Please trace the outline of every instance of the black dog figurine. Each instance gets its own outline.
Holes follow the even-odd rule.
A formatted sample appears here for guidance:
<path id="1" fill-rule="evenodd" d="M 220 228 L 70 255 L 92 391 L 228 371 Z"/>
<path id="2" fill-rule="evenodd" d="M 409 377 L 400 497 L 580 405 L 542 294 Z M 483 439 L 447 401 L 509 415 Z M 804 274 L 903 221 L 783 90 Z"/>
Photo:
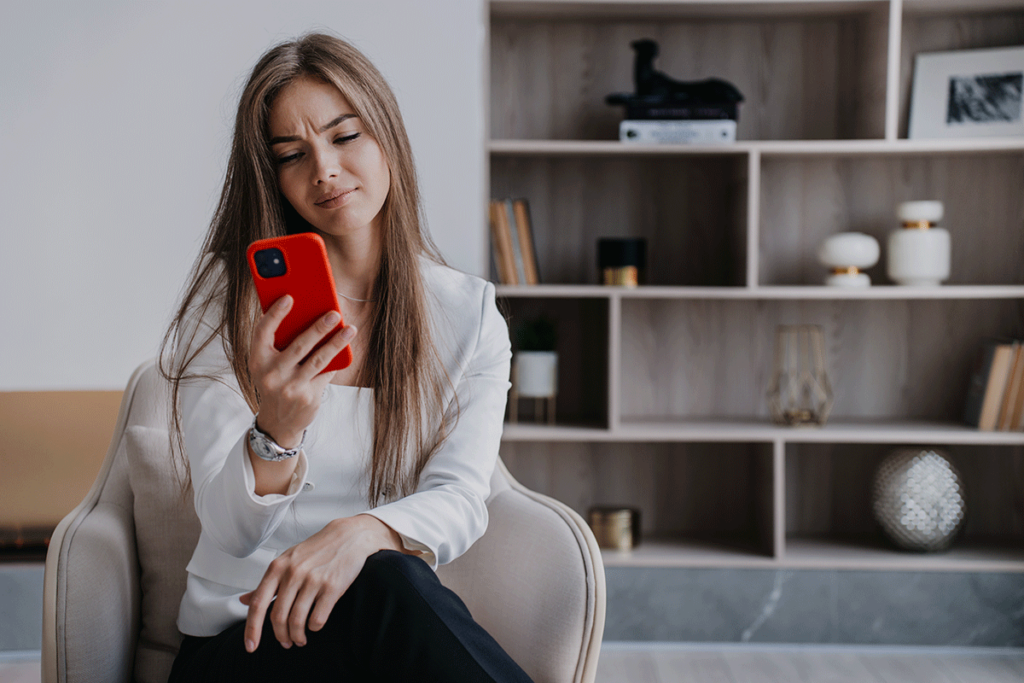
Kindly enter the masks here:
<path id="1" fill-rule="evenodd" d="M 653 63 L 659 51 L 658 44 L 649 38 L 631 42 L 631 47 L 635 50 L 634 81 L 636 92 L 631 94 L 620 93 L 608 95 L 605 102 L 614 105 L 627 105 L 627 119 L 640 118 L 653 118 L 736 119 L 738 115 L 738 103 L 743 101 L 743 96 L 732 84 L 721 79 L 711 78 L 700 81 L 685 82 L 674 79 L 655 69 Z"/>

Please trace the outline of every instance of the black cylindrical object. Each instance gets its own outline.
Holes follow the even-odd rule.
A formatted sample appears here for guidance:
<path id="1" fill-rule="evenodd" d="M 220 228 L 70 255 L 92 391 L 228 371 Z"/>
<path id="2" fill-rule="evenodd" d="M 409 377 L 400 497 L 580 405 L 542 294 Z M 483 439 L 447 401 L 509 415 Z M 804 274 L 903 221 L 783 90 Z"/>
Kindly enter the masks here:
<path id="1" fill-rule="evenodd" d="M 637 286 L 646 282 L 646 238 L 599 238 L 598 243 L 598 266 L 602 283 L 606 285 L 631 286 Z"/>

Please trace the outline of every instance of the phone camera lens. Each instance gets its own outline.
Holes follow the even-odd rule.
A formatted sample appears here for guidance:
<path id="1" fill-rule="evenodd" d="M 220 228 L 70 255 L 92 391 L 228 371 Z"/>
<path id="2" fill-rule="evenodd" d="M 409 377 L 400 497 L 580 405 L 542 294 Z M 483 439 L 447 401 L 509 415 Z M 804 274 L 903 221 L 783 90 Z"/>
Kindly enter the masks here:
<path id="1" fill-rule="evenodd" d="M 256 264 L 256 268 L 259 275 L 264 278 L 280 277 L 287 272 L 282 253 L 278 248 L 270 248 L 257 251 L 254 255 L 254 260 Z"/>

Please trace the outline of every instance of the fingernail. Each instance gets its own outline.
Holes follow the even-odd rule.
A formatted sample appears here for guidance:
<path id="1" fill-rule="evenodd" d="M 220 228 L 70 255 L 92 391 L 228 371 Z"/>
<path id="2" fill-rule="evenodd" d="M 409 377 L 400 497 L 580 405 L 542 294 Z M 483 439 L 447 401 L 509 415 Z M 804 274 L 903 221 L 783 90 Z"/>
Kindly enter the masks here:
<path id="1" fill-rule="evenodd" d="M 281 298 L 279 304 L 282 309 L 290 307 L 291 303 L 292 303 L 292 299 L 289 295 L 285 295 L 285 296 Z"/>
<path id="2" fill-rule="evenodd" d="M 284 642 L 280 645 L 285 649 L 290 649 L 292 645 L 290 642 Z"/>
<path id="3" fill-rule="evenodd" d="M 255 642 L 251 639 L 246 639 L 245 645 L 247 652 L 252 653 L 256 648 Z"/>
<path id="4" fill-rule="evenodd" d="M 324 319 L 327 324 L 332 326 L 336 324 L 340 319 L 340 314 L 336 311 L 330 311 L 325 317 Z"/>

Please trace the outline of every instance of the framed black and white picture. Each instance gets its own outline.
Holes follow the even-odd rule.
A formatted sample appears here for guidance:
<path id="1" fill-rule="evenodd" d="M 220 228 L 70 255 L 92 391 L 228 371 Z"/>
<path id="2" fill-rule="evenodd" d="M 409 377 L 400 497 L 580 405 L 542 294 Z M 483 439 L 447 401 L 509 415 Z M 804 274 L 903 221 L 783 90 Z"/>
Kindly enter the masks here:
<path id="1" fill-rule="evenodd" d="M 908 137 L 916 139 L 1024 136 L 1024 46 L 1019 47 L 916 54 Z"/>

